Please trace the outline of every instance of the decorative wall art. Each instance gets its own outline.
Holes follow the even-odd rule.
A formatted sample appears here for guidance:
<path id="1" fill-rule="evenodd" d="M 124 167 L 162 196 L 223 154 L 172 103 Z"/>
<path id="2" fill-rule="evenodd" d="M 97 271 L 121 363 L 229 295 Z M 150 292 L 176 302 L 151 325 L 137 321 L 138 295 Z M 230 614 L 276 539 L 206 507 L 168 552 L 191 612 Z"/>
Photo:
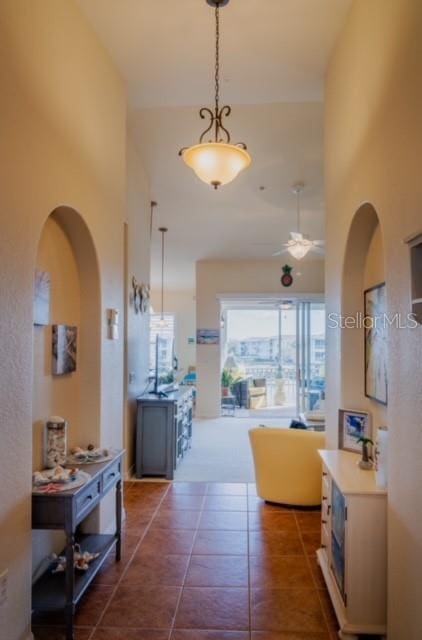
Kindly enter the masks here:
<path id="1" fill-rule="evenodd" d="M 292 285 L 293 281 L 293 277 L 291 273 L 293 269 L 294 268 L 286 264 L 282 268 L 283 275 L 282 275 L 280 280 L 281 284 L 285 287 L 288 287 Z"/>
<path id="2" fill-rule="evenodd" d="M 147 312 L 149 306 L 150 298 L 150 285 L 143 283 L 138 283 L 135 277 L 133 275 L 132 280 L 132 289 L 131 300 L 133 303 L 135 313 L 139 313 L 143 314 Z"/>
<path id="3" fill-rule="evenodd" d="M 386 405 L 388 396 L 387 363 L 387 333 L 386 310 L 386 291 L 385 282 L 366 290 L 364 294 L 365 332 L 365 395 L 370 398 Z"/>
<path id="4" fill-rule="evenodd" d="M 341 409 L 339 412 L 339 449 L 355 452 L 361 452 L 361 444 L 358 442 L 359 438 L 371 438 L 371 426 L 370 415 L 365 412 Z"/>
<path id="5" fill-rule="evenodd" d="M 197 329 L 197 345 L 219 345 L 220 341 L 220 329 Z"/>
<path id="6" fill-rule="evenodd" d="M 49 274 L 47 272 L 36 269 L 35 272 L 34 289 L 33 312 L 33 325 L 45 326 L 49 324 L 50 299 L 51 283 Z"/>
<path id="7" fill-rule="evenodd" d="M 52 325 L 52 371 L 54 375 L 62 375 L 71 373 L 76 371 L 77 343 L 77 327 L 65 325 Z"/>

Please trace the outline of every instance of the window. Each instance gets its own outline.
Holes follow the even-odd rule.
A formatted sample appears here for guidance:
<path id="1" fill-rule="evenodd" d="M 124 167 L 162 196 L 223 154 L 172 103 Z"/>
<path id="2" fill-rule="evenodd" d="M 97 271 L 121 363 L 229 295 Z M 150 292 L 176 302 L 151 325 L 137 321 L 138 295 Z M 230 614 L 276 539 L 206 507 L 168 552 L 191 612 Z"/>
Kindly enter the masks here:
<path id="1" fill-rule="evenodd" d="M 155 373 L 155 360 L 156 338 L 158 334 L 163 339 L 160 343 L 159 361 L 161 370 L 172 371 L 173 365 L 173 348 L 175 332 L 175 318 L 174 314 L 164 314 L 163 317 L 166 325 L 164 328 L 160 327 L 161 314 L 150 313 L 150 372 Z"/>

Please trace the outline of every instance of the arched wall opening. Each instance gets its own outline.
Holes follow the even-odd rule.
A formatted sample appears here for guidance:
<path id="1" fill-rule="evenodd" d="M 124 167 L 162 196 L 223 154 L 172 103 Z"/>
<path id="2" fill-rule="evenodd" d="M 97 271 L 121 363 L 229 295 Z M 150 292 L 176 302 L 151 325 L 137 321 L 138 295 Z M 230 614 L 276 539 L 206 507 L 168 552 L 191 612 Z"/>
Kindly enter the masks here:
<path id="1" fill-rule="evenodd" d="M 60 206 L 51 213 L 44 224 L 39 240 L 35 268 L 48 274 L 50 285 L 49 318 L 47 325 L 33 325 L 33 385 L 32 408 L 33 436 L 33 469 L 43 468 L 43 437 L 46 418 L 53 415 L 60 415 L 68 421 L 67 443 L 69 447 L 76 445 L 100 444 L 101 436 L 100 405 L 101 371 L 101 330 L 100 281 L 97 255 L 91 234 L 81 215 L 70 207 Z M 62 375 L 54 375 L 52 367 L 52 328 L 53 324 L 77 326 L 76 371 Z M 33 567 L 35 571 L 44 557 L 53 550 L 57 552 L 62 544 L 62 536 L 54 533 L 34 532 Z"/>
<path id="2" fill-rule="evenodd" d="M 361 321 L 364 317 L 364 291 L 385 282 L 385 259 L 382 234 L 379 217 L 372 203 L 363 203 L 356 212 L 350 227 L 346 247 L 342 278 L 342 321 L 349 317 L 357 319 L 357 326 L 341 329 L 341 403 L 344 408 L 367 410 L 371 415 L 374 435 L 378 426 L 386 423 L 386 406 L 365 396 L 365 366 L 364 329 Z"/>

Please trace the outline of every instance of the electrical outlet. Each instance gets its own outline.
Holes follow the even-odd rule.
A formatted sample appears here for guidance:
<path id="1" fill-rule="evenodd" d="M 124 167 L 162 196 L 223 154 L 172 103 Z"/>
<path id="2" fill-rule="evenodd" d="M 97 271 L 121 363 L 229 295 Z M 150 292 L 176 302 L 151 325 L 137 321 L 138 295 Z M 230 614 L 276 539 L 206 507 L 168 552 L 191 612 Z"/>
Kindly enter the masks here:
<path id="1" fill-rule="evenodd" d="M 8 571 L 6 568 L 0 575 L 0 607 L 4 605 L 7 599 L 7 589 Z"/>

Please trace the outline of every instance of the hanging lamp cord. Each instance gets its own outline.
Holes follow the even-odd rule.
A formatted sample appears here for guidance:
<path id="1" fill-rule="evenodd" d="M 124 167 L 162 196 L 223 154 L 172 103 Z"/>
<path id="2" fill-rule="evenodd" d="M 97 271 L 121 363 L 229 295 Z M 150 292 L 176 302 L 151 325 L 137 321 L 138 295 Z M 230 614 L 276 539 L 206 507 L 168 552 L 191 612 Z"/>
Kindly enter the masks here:
<path id="1" fill-rule="evenodd" d="M 162 254 L 161 275 L 161 320 L 165 319 L 164 318 L 163 316 L 164 310 L 164 235 L 165 231 L 163 230 L 161 231 L 162 235 Z"/>
<path id="2" fill-rule="evenodd" d="M 297 192 L 297 232 L 300 233 L 300 190 L 298 187 Z"/>

